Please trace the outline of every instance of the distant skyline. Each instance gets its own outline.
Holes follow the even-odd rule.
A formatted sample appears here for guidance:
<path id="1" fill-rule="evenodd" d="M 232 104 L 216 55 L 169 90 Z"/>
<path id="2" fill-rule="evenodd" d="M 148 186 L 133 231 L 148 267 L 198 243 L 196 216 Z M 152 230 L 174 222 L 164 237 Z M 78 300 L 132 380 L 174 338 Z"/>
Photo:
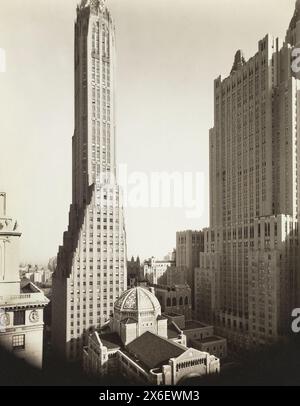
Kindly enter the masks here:
<path id="1" fill-rule="evenodd" d="M 125 213 L 128 245 L 128 257 L 139 255 L 143 259 L 153 255 L 161 258 L 176 246 L 176 231 L 207 227 L 209 222 L 208 179 L 208 132 L 213 124 L 213 80 L 221 74 L 225 77 L 230 73 L 236 49 L 242 49 L 247 59 L 256 52 L 258 41 L 268 33 L 283 39 L 294 10 L 295 0 L 107 0 L 115 21 L 117 42 L 117 159 L 119 164 L 127 164 L 129 172 L 141 171 L 149 174 L 153 171 L 179 172 L 190 171 L 203 173 L 206 180 L 204 201 L 205 209 L 201 218 L 194 220 L 186 218 L 184 209 L 127 209 Z M 71 200 L 71 142 L 74 129 L 73 105 L 74 95 L 73 29 L 77 0 L 27 0 L 25 8 L 22 0 L 3 2 L 0 17 L 0 47 L 6 51 L 6 73 L 0 73 L 0 104 L 1 108 L 0 131 L 1 137 L 0 190 L 8 193 L 8 214 L 17 219 L 23 232 L 20 257 L 22 262 L 47 263 L 48 259 L 56 255 L 68 222 L 68 213 Z"/>

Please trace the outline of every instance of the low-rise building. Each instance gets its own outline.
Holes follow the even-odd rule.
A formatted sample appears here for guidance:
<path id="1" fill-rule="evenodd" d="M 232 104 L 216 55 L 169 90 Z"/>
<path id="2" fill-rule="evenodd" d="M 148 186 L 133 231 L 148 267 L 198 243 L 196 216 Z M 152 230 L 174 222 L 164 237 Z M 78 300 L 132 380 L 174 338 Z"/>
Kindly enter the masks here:
<path id="1" fill-rule="evenodd" d="M 175 267 L 175 261 L 169 260 L 161 260 L 163 261 L 158 260 L 153 257 L 148 260 L 144 262 L 143 271 L 143 279 L 147 280 L 150 284 L 158 285 L 162 283 L 163 283 L 165 275 L 168 269 L 172 267 Z"/>
<path id="2" fill-rule="evenodd" d="M 186 346 L 186 338 L 183 332 L 169 328 L 168 318 L 161 315 L 161 307 L 156 297 L 151 291 L 141 287 L 137 287 L 127 291 L 119 298 L 114 307 L 114 314 L 108 324 L 101 329 L 92 333 L 88 339 L 88 345 L 84 348 L 83 361 L 85 373 L 102 376 L 106 374 L 114 373 L 116 370 L 138 382 L 156 385 L 175 385 L 192 376 L 202 376 L 220 372 L 220 363 L 218 358 L 207 353 Z"/>
<path id="3" fill-rule="evenodd" d="M 183 334 L 186 338 L 186 344 L 201 351 L 205 351 L 210 353 L 221 359 L 227 358 L 227 342 L 226 338 L 215 335 L 214 326 L 208 324 L 193 320 L 186 320 L 184 316 L 180 314 L 172 313 L 163 313 L 164 316 L 168 318 L 169 322 L 168 324 L 169 332 L 174 331 L 175 334 Z"/>
<path id="4" fill-rule="evenodd" d="M 191 319 L 192 313 L 191 292 L 191 288 L 187 285 L 177 285 L 173 286 L 154 286 L 155 294 L 159 301 L 161 306 L 162 312 L 172 312 L 185 315 L 186 319 Z"/>
<path id="5" fill-rule="evenodd" d="M 18 251 L 21 234 L 17 222 L 6 216 L 6 193 L 0 193 L 0 344 L 4 349 L 34 366 L 40 368 L 42 367 L 43 351 L 43 330 L 44 326 L 43 317 L 43 313 L 45 306 L 50 302 L 39 289 L 32 283 L 28 280 L 20 280 L 19 269 L 19 258 Z"/>
<path id="6" fill-rule="evenodd" d="M 31 277 L 31 281 L 36 284 L 41 284 L 43 281 L 43 272 L 42 270 L 38 270 L 33 273 Z"/>

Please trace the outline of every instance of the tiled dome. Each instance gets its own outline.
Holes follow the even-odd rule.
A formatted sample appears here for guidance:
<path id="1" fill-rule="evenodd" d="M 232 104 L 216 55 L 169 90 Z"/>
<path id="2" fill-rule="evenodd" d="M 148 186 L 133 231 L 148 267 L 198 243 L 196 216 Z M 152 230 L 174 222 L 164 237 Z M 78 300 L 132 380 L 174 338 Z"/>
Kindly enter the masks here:
<path id="1" fill-rule="evenodd" d="M 140 287 L 135 287 L 123 293 L 116 303 L 114 307 L 117 312 L 133 313 L 135 312 L 139 313 L 144 312 L 151 312 L 160 314 L 161 310 L 160 304 L 157 298 L 148 290 L 144 288 Z"/>

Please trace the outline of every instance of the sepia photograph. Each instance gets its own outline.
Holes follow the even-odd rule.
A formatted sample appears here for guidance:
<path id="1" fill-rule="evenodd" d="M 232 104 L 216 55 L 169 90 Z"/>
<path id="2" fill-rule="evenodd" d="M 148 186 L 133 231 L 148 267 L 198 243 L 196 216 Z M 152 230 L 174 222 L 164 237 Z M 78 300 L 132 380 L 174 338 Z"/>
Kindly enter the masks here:
<path id="1" fill-rule="evenodd" d="M 300 386 L 300 0 L 26 0 L 0 1 L 0 387 L 89 387 L 95 399 L 134 405 L 138 401 L 200 401 L 203 387 Z"/>

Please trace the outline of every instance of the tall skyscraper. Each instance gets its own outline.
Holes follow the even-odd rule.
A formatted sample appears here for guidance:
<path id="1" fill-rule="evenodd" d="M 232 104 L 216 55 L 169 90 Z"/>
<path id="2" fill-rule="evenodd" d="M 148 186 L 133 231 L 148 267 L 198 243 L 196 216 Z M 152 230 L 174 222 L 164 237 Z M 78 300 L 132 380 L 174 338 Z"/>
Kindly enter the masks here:
<path id="1" fill-rule="evenodd" d="M 197 270 L 197 295 L 210 298 L 209 309 L 198 309 L 197 313 L 211 315 L 221 331 L 236 347 L 249 347 L 274 342 L 291 332 L 291 312 L 294 307 L 299 307 L 299 280 L 300 266 L 299 262 L 300 154 L 299 150 L 300 134 L 299 120 L 300 114 L 300 82 L 292 69 L 293 49 L 300 41 L 300 1 L 297 0 L 295 12 L 283 42 L 268 35 L 259 42 L 257 53 L 247 61 L 240 50 L 236 54 L 230 75 L 226 79 L 216 78 L 214 85 L 214 126 L 210 133 L 210 228 L 204 232 L 204 253 L 200 255 L 200 266 Z M 211 294 L 206 291 L 209 285 Z"/>
<path id="2" fill-rule="evenodd" d="M 91 328 L 101 326 L 109 319 L 115 301 L 127 288 L 127 265 L 126 240 L 121 191 L 116 179 L 115 70 L 115 31 L 111 15 L 103 0 L 83 0 L 77 8 L 77 19 L 75 25 L 75 128 L 73 139 L 73 199 L 70 211 L 68 231 L 64 235 L 64 242 L 58 253 L 57 267 L 53 279 L 53 348 L 61 356 L 70 360 L 76 360 L 82 357 L 82 348 L 86 335 Z"/>

